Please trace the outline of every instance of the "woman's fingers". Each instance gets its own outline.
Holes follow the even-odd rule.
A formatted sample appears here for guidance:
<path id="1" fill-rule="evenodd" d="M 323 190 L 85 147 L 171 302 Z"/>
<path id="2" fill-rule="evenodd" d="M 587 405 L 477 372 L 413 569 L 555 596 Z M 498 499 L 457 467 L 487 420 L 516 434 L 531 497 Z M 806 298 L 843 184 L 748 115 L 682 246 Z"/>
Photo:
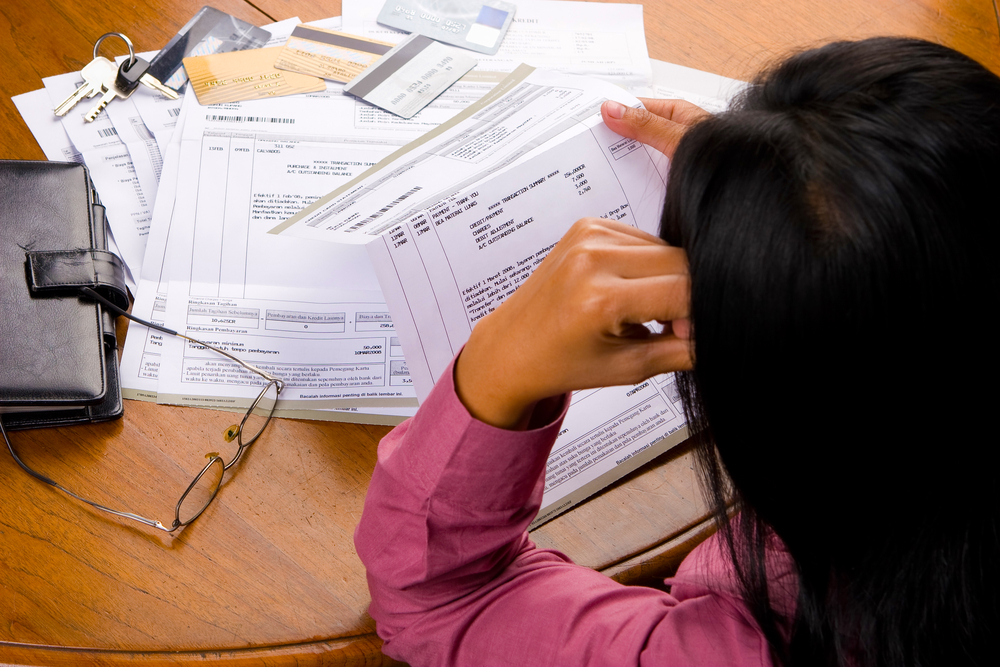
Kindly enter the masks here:
<path id="1" fill-rule="evenodd" d="M 585 219 L 577 222 L 541 266 L 509 300 L 508 310 L 521 306 L 544 312 L 542 316 L 556 317 L 560 322 L 573 322 L 573 328 L 583 332 L 618 334 L 623 326 L 656 320 L 667 321 L 687 317 L 690 287 L 686 254 L 682 249 L 670 246 L 629 226 L 600 219 Z"/>
<path id="2" fill-rule="evenodd" d="M 637 382 L 652 376 L 663 373 L 688 370 L 693 369 L 693 361 L 690 341 L 671 335 L 662 334 L 657 336 L 653 336 L 629 347 L 627 351 L 627 359 L 621 364 L 628 363 L 634 365 L 636 372 L 632 382 Z M 626 384 L 619 381 L 614 384 Z"/>
<path id="3" fill-rule="evenodd" d="M 628 279 L 637 279 L 655 276 L 670 275 L 686 275 L 688 271 L 686 254 L 682 249 L 668 246 L 634 246 L 607 245 L 590 248 L 574 248 L 573 252 L 577 254 L 588 254 L 586 260 L 580 259 L 583 271 L 591 267 L 600 267 L 602 273 L 610 277 Z"/>
<path id="4" fill-rule="evenodd" d="M 661 100 L 643 99 L 646 108 L 632 108 L 611 100 L 604 102 L 601 109 L 603 118 L 607 126 L 617 133 L 625 137 L 636 139 L 655 148 L 671 158 L 681 138 L 690 126 L 709 114 L 697 106 L 682 100 Z"/>
<path id="5" fill-rule="evenodd" d="M 588 238 L 593 240 L 605 242 L 615 242 L 627 244 L 641 244 L 666 245 L 666 243 L 658 237 L 623 222 L 601 218 L 588 217 L 579 220 L 565 233 L 559 244 L 570 245 Z"/>
<path id="6" fill-rule="evenodd" d="M 670 327 L 673 334 L 679 338 L 687 340 L 691 338 L 692 329 L 690 319 L 686 317 L 684 318 L 678 318 L 667 323 Z"/>
<path id="7" fill-rule="evenodd" d="M 662 372 L 691 368 L 690 341 L 675 334 L 672 326 L 659 335 L 643 329 L 642 323 L 652 321 L 673 322 L 687 319 L 690 290 L 685 252 L 623 223 L 597 219 L 584 219 L 576 223 L 529 278 L 495 311 L 478 322 L 456 366 L 455 379 L 460 398 L 475 417 L 503 428 L 519 423 L 535 401 L 576 389 L 633 383 Z"/>
<path id="8" fill-rule="evenodd" d="M 690 127 L 711 114 L 707 111 L 689 102 L 677 99 L 665 99 L 639 98 L 647 110 L 653 114 L 670 121 Z"/>
<path id="9" fill-rule="evenodd" d="M 689 370 L 693 367 L 690 341 L 669 333 L 655 334 L 648 334 L 629 337 L 620 337 L 608 342 L 607 349 L 603 355 L 603 364 L 594 368 L 592 379 L 595 383 L 588 386 L 617 386 L 636 383 L 658 374 L 677 371 Z"/>
<path id="10" fill-rule="evenodd" d="M 629 278 L 635 278 L 661 274 L 688 273 L 686 253 L 682 249 L 669 246 L 662 240 L 636 228 L 620 222 L 586 217 L 575 223 L 555 248 L 540 269 L 562 270 L 567 263 L 578 266 L 580 270 L 588 273 L 599 269 L 606 274 Z"/>
<path id="11" fill-rule="evenodd" d="M 624 279 L 614 286 L 608 298 L 613 299 L 617 310 L 617 320 L 622 323 L 642 323 L 656 321 L 664 322 L 685 319 L 689 316 L 690 280 L 686 274 L 672 274 L 633 279 Z"/>

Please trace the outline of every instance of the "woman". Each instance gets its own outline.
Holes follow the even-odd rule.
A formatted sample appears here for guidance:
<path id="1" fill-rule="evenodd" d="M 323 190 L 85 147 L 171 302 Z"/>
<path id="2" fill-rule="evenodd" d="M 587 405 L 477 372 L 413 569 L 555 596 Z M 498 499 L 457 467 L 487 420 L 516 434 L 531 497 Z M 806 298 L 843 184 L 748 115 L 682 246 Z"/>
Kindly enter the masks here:
<path id="1" fill-rule="evenodd" d="M 986 388 L 998 369 L 996 346 L 988 336 L 1000 280 L 991 265 L 998 238 L 996 188 L 1000 181 L 1000 79 L 951 49 L 915 40 L 883 38 L 831 45 L 796 55 L 761 75 L 729 112 L 711 118 L 685 103 L 649 101 L 647 112 L 605 103 L 605 122 L 618 133 L 644 141 L 673 156 L 660 240 L 610 221 L 581 220 L 513 296 L 482 322 L 416 417 L 385 437 L 355 542 L 369 573 L 372 609 L 386 653 L 417 664 L 712 664 L 871 665 L 984 664 L 1000 626 L 1000 532 L 995 470 L 976 455 L 995 442 L 985 423 L 995 394 Z M 524 531 L 539 506 L 545 461 L 572 389 L 629 383 L 678 369 L 689 421 L 706 436 L 699 457 L 721 531 L 693 551 L 664 591 L 621 586 L 550 551 L 536 549 Z M 667 324 L 663 334 L 651 335 L 640 323 L 656 319 Z M 741 511 L 728 522 L 727 498 Z"/>

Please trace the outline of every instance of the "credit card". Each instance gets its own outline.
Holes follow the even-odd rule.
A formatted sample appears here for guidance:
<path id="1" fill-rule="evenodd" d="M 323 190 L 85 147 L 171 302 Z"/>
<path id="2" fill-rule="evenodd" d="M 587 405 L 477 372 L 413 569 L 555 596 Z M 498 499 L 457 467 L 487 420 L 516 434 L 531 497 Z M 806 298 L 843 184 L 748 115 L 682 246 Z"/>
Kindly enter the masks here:
<path id="1" fill-rule="evenodd" d="M 192 87 L 200 104 L 205 105 L 258 99 L 299 93 L 324 91 L 327 87 L 322 78 L 277 69 L 273 66 L 281 52 L 281 46 L 262 49 L 248 50 L 185 58 L 183 62 L 191 81 Z"/>
<path id="2" fill-rule="evenodd" d="M 340 32 L 299 25 L 293 31 L 275 64 L 278 69 L 301 73 L 341 82 L 349 82 L 382 56 L 393 48 L 393 44 L 359 37 Z"/>
<path id="3" fill-rule="evenodd" d="M 387 0 L 377 18 L 378 23 L 409 32 L 424 35 L 436 40 L 489 55 L 496 54 L 515 14 L 516 5 L 498 0 Z"/>
<path id="4" fill-rule="evenodd" d="M 412 34 L 345 86 L 344 91 L 397 115 L 409 119 L 475 66 L 478 62 L 467 54 L 422 35 Z"/>
<path id="5" fill-rule="evenodd" d="M 198 56 L 249 49 L 256 49 L 265 45 L 271 37 L 270 32 L 206 5 L 159 51 L 150 63 L 149 73 L 169 87 L 179 89 L 187 80 L 187 75 L 182 67 L 183 59 L 190 56 Z"/>

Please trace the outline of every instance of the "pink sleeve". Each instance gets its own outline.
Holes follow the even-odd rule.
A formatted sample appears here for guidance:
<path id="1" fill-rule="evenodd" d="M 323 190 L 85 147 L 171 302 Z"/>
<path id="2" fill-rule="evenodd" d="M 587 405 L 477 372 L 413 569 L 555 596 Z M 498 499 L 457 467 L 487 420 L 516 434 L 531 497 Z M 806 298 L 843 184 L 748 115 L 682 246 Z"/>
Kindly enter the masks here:
<path id="1" fill-rule="evenodd" d="M 533 431 L 517 432 L 496 429 L 472 418 L 456 397 L 450 366 L 416 416 L 393 430 L 379 445 L 378 459 L 355 540 L 358 554 L 366 566 L 372 601 L 370 608 L 387 655 L 417 665 L 487 665 L 771 664 L 766 644 L 738 597 L 731 592 L 713 538 L 691 553 L 703 555 L 690 568 L 692 576 L 676 584 L 672 595 L 655 589 L 621 585 L 595 571 L 576 565 L 560 552 L 536 548 L 525 531 L 540 506 L 546 460 L 563 418 Z M 711 584 L 721 567 L 723 583 L 718 594 Z"/>

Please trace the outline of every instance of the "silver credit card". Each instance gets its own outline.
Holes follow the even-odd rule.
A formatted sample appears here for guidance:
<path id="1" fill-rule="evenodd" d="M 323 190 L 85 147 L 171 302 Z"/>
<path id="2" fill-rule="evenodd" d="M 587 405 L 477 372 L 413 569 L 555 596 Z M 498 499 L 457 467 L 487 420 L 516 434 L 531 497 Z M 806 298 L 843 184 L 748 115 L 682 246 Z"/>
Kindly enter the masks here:
<path id="1" fill-rule="evenodd" d="M 514 16 L 516 9 L 514 4 L 497 0 L 387 0 L 377 18 L 378 23 L 408 32 L 424 35 L 436 40 L 489 55 L 496 54 Z"/>
<path id="2" fill-rule="evenodd" d="M 474 67 L 478 62 L 467 54 L 422 35 L 412 34 L 392 49 L 345 86 L 344 91 L 404 118 L 409 119 Z"/>

